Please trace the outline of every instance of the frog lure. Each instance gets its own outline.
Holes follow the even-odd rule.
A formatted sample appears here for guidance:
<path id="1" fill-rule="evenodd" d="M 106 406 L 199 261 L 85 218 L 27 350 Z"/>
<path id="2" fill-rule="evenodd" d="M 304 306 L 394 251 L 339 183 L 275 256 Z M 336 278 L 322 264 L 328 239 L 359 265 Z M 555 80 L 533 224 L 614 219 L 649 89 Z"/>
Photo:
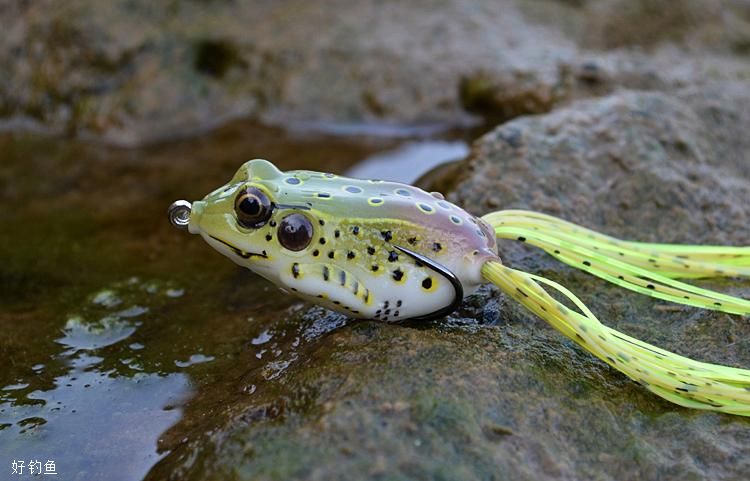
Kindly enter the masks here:
<path id="1" fill-rule="evenodd" d="M 586 350 L 662 398 L 686 407 L 750 416 L 750 370 L 699 362 L 661 349 L 604 326 L 580 299 L 559 283 L 503 265 L 497 252 L 496 237 L 519 240 L 540 248 L 565 263 L 632 291 L 667 301 L 740 315 L 750 314 L 750 301 L 683 283 L 678 278 L 750 277 L 750 247 L 674 245 L 622 241 L 542 213 L 518 210 L 499 211 L 477 218 L 442 197 L 405 184 L 374 180 L 360 180 L 310 171 L 281 171 L 268 161 L 257 159 L 245 163 L 228 183 L 196 202 L 177 201 L 168 208 L 171 222 L 203 237 L 207 243 L 239 265 L 250 269 L 283 289 L 318 304 L 353 317 L 393 322 L 409 319 L 431 319 L 449 314 L 483 282 L 489 281 Z M 556 291 L 576 307 L 569 307 L 552 297 L 546 290 Z"/>

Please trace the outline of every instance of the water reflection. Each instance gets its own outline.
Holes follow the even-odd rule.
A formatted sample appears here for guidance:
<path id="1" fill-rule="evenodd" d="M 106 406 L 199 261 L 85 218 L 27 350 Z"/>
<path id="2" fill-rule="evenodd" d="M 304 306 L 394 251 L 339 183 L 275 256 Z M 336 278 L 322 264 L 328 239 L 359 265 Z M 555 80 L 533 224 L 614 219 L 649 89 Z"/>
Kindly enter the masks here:
<path id="1" fill-rule="evenodd" d="M 411 124 L 352 122 L 346 123 L 318 121 L 314 122 L 293 122 L 286 125 L 286 130 L 299 134 L 323 134 L 341 136 L 351 136 L 377 138 L 377 137 L 390 139 L 399 138 L 403 139 L 435 137 L 447 134 L 459 128 L 467 129 L 477 127 L 478 121 L 459 123 L 437 123 Z"/>
<path id="2" fill-rule="evenodd" d="M 412 183 L 424 174 L 439 165 L 449 161 L 460 159 L 468 155 L 469 151 L 468 143 L 461 141 L 424 140 L 416 142 L 410 142 L 389 151 L 372 155 L 350 169 L 346 175 L 359 178 L 375 178 L 408 183 Z"/>
<path id="3" fill-rule="evenodd" d="M 2 462 L 39 460 L 43 463 L 52 460 L 61 479 L 100 479 L 129 481 L 142 479 L 151 467 L 166 454 L 157 452 L 157 441 L 162 432 L 178 421 L 181 415 L 181 405 L 191 392 L 188 376 L 183 373 L 142 372 L 143 367 L 136 354 L 142 347 L 134 343 L 120 355 L 132 355 L 118 362 L 117 355 L 100 356 L 104 349 L 130 338 L 144 321 L 150 307 L 139 305 L 126 305 L 142 290 L 139 300 L 153 300 L 156 306 L 169 296 L 165 289 L 154 289 L 154 283 L 143 284 L 136 278 L 95 294 L 88 305 L 82 306 L 81 312 L 69 317 L 63 328 L 63 336 L 55 341 L 65 349 L 53 356 L 47 365 L 36 364 L 30 377 L 5 386 L 0 392 L 0 451 L 4 454 Z M 42 374 L 46 370 L 55 371 L 48 384 Z"/>
<path id="4" fill-rule="evenodd" d="M 175 359 L 174 364 L 178 367 L 185 368 L 194 365 L 213 361 L 216 358 L 213 356 L 208 356 L 201 354 L 194 354 L 189 357 L 189 359 L 184 361 L 176 360 Z"/>

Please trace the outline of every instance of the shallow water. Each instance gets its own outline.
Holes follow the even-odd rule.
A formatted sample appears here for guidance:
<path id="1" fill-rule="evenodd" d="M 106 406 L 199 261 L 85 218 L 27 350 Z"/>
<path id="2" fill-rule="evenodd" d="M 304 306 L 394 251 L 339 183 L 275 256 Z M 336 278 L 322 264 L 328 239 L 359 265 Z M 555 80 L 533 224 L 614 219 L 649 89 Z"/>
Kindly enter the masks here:
<path id="1" fill-rule="evenodd" d="M 259 156 L 273 161 L 282 169 L 297 168 L 368 174 L 373 164 L 383 177 L 412 181 L 433 163 L 465 154 L 467 133 L 441 133 L 439 139 L 424 137 L 423 131 L 395 138 L 356 129 L 332 134 L 302 129 L 293 133 L 239 122 L 195 139 L 129 151 L 21 134 L 0 134 L 0 197 L 3 234 L 0 238 L 0 365 L 0 473 L 13 473 L 12 461 L 25 461 L 24 476 L 31 461 L 54 462 L 61 479 L 140 480 L 177 445 L 198 441 L 230 414 L 226 407 L 275 388 L 269 381 L 279 378 L 290 365 L 304 358 L 307 344 L 346 323 L 345 317 L 322 314 L 275 289 L 272 285 L 231 264 L 195 237 L 173 229 L 166 220 L 166 207 L 177 198 L 196 200 L 227 180 L 242 161 Z"/>
<path id="2" fill-rule="evenodd" d="M 384 180 L 412 183 L 437 166 L 447 162 L 458 160 L 466 157 L 470 151 L 465 141 L 458 140 L 448 141 L 425 140 L 409 142 L 392 150 L 375 154 L 365 159 L 348 170 L 345 174 L 359 178 L 380 178 Z M 408 165 L 408 169 L 402 168 Z"/>

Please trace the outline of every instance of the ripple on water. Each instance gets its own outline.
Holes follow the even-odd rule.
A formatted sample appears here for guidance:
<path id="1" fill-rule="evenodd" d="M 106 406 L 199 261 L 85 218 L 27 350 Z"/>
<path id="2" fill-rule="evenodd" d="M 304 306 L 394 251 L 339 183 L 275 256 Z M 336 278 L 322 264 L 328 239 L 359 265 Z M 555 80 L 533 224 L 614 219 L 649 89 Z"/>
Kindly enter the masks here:
<path id="1" fill-rule="evenodd" d="M 269 330 L 265 330 L 262 332 L 256 337 L 251 340 L 251 344 L 255 345 L 259 345 L 264 344 L 271 340 L 273 336 L 272 335 Z"/>
<path id="2" fill-rule="evenodd" d="M 285 359 L 272 361 L 266 364 L 263 368 L 261 372 L 262 376 L 268 381 L 276 379 L 280 377 L 287 369 L 292 363 L 298 359 L 298 355 L 296 353 L 291 355 L 289 359 Z"/>
<path id="3" fill-rule="evenodd" d="M 78 315 L 70 317 L 67 321 L 63 331 L 65 335 L 55 341 L 76 350 L 91 350 L 115 344 L 129 337 L 134 333 L 140 322 L 132 320 L 150 311 L 146 306 L 134 305 L 128 308 L 111 313 L 95 321 L 88 321 L 82 316 Z M 109 308 L 122 304 L 122 299 L 111 290 L 104 290 L 95 295 L 92 303 Z"/>
<path id="4" fill-rule="evenodd" d="M 175 360 L 174 363 L 177 367 L 183 368 L 198 364 L 209 362 L 215 359 L 213 356 L 208 356 L 201 354 L 193 354 L 187 361 L 183 361 Z"/>
<path id="5" fill-rule="evenodd" d="M 92 300 L 93 303 L 99 305 L 110 308 L 119 305 L 123 301 L 111 290 L 107 289 L 101 291 L 94 296 Z"/>
<path id="6" fill-rule="evenodd" d="M 111 345 L 128 338 L 135 332 L 136 326 L 131 322 L 116 316 L 107 316 L 95 322 L 91 323 L 85 321 L 81 318 L 76 316 L 68 319 L 65 326 L 64 331 L 65 335 L 61 338 L 57 339 L 56 342 L 77 350 L 92 350 Z"/>
<path id="7" fill-rule="evenodd" d="M 29 384 L 27 383 L 17 383 L 19 384 L 14 384 L 8 385 L 2 388 L 3 391 L 11 391 L 20 390 L 25 388 L 29 386 Z"/>

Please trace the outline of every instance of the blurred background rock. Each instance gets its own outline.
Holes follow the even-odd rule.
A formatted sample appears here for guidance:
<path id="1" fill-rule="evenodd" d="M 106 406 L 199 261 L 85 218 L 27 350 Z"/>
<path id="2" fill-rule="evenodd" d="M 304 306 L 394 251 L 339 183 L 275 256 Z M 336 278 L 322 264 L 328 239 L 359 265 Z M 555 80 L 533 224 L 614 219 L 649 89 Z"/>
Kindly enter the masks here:
<path id="1" fill-rule="evenodd" d="M 235 118 L 252 118 L 279 124 L 314 121 L 335 122 L 464 123 L 475 113 L 501 122 L 524 114 L 545 112 L 574 98 L 603 94 L 619 87 L 661 89 L 720 78 L 747 78 L 750 49 L 750 3 L 745 0 L 527 0 L 355 1 L 339 0 L 305 1 L 163 0 L 14 0 L 0 3 L 0 116 L 5 126 L 35 128 L 129 146 L 198 133 Z"/>

